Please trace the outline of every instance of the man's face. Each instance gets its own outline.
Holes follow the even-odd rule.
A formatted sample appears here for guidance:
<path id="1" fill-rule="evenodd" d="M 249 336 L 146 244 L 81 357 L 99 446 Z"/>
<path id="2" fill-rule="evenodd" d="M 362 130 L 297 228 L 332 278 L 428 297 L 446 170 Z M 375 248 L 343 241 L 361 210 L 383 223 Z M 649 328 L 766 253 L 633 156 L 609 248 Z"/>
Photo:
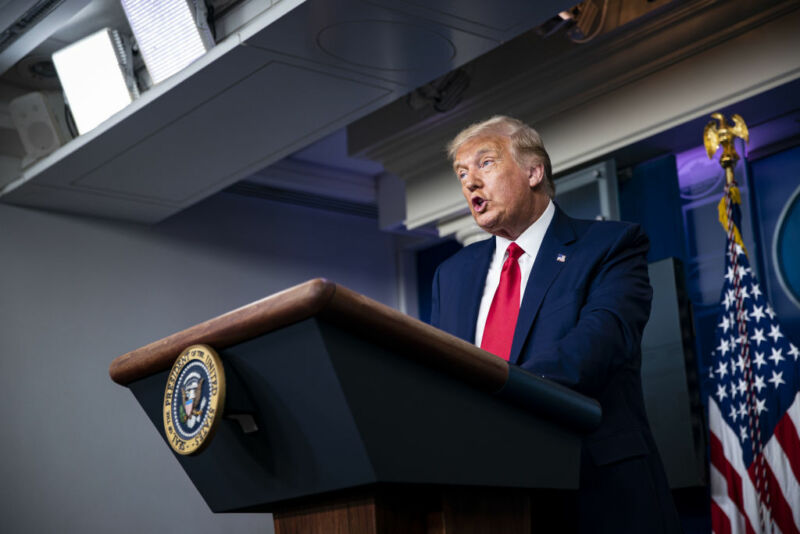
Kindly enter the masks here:
<path id="1" fill-rule="evenodd" d="M 539 216 L 536 200 L 537 193 L 531 190 L 541 182 L 543 175 L 543 168 L 541 164 L 525 169 L 520 167 L 513 157 L 509 138 L 497 136 L 474 138 L 463 144 L 456 153 L 454 168 L 474 219 L 481 228 L 490 233 L 514 240 Z"/>

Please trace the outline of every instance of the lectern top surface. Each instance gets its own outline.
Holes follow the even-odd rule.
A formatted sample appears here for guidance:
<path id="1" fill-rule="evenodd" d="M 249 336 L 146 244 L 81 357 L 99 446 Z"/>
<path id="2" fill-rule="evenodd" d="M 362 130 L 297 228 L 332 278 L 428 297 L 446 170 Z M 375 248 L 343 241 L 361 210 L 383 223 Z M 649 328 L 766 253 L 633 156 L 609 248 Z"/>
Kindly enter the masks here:
<path id="1" fill-rule="evenodd" d="M 590 431 L 598 425 L 601 419 L 600 405 L 596 401 L 521 369 L 474 345 L 328 280 L 313 279 L 179 332 L 118 357 L 111 363 L 110 376 L 116 383 L 126 385 L 169 369 L 183 350 L 191 345 L 205 344 L 223 353 L 227 349 L 277 330 L 311 319 L 328 323 L 430 368 L 434 368 L 486 392 L 495 393 L 511 402 L 583 431 Z"/>
<path id="2" fill-rule="evenodd" d="M 292 324 L 315 317 L 358 332 L 378 342 L 409 348 L 408 353 L 488 391 L 498 391 L 506 382 L 509 374 L 507 362 L 464 341 L 342 286 L 321 278 L 308 281 L 206 321 L 120 356 L 113 361 L 110 367 L 111 378 L 119 384 L 126 385 L 134 381 L 168 369 L 183 349 L 190 345 L 202 343 L 220 350 Z"/>

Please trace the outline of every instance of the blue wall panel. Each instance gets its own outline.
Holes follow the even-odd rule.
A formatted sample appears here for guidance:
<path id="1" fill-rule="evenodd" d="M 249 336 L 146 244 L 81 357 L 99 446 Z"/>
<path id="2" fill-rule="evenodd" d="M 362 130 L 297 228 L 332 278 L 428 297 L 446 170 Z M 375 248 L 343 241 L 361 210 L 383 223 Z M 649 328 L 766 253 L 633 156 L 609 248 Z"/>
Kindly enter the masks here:
<path id="1" fill-rule="evenodd" d="M 631 179 L 623 180 L 619 185 L 620 209 L 621 220 L 640 223 L 651 240 L 651 247 L 648 256 L 648 263 L 675 256 L 685 263 L 686 250 L 684 232 L 682 231 L 681 208 L 675 157 L 669 155 L 634 166 Z"/>
<path id="2" fill-rule="evenodd" d="M 751 184 L 761 246 L 758 252 L 763 266 L 761 281 L 786 334 L 796 345 L 800 345 L 800 147 L 795 147 L 763 158 L 751 163 Z"/>

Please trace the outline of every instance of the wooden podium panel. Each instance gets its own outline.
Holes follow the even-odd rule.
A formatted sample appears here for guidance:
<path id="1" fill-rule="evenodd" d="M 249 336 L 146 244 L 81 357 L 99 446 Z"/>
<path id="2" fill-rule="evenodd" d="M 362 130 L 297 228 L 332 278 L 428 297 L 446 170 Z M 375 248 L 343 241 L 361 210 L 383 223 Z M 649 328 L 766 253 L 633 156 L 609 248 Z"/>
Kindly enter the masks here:
<path id="1" fill-rule="evenodd" d="M 541 492 L 492 488 L 456 488 L 400 487 L 381 487 L 319 502 L 287 506 L 274 513 L 276 534 L 355 534 L 485 534 L 492 533 L 515 534 L 529 534 L 534 531 L 556 532 L 560 529 L 554 525 L 535 525 L 536 503 L 543 496 Z M 540 507 L 538 513 L 549 513 L 546 509 Z"/>
<path id="2" fill-rule="evenodd" d="M 451 532 L 531 532 L 532 517 L 553 516 L 549 498 L 554 492 L 577 488 L 582 434 L 599 422 L 600 412 L 596 402 L 522 371 L 472 345 L 327 281 L 315 280 L 191 328 L 120 357 L 112 364 L 111 377 L 129 387 L 163 437 L 162 407 L 169 366 L 187 345 L 206 342 L 217 349 L 225 369 L 227 392 L 223 418 L 209 446 L 197 455 L 175 456 L 211 509 L 216 512 L 274 512 L 277 532 L 447 533 Z M 258 429 L 251 432 L 239 422 L 243 416 L 252 420 Z"/>

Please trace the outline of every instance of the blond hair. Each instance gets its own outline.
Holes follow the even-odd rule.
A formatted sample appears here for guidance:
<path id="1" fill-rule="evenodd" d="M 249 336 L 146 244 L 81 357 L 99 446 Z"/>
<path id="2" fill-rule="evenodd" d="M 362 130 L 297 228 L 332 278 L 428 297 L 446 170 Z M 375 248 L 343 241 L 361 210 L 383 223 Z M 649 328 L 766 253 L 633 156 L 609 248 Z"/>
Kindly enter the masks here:
<path id="1" fill-rule="evenodd" d="M 468 141 L 479 137 L 496 136 L 509 138 L 513 157 L 520 167 L 527 167 L 533 159 L 537 164 L 541 163 L 544 168 L 544 179 L 542 184 L 549 197 L 553 198 L 555 194 L 555 188 L 552 178 L 552 170 L 549 156 L 537 131 L 519 120 L 507 116 L 497 115 L 487 120 L 470 125 L 459 133 L 447 146 L 448 157 L 453 161 L 460 147 Z"/>

